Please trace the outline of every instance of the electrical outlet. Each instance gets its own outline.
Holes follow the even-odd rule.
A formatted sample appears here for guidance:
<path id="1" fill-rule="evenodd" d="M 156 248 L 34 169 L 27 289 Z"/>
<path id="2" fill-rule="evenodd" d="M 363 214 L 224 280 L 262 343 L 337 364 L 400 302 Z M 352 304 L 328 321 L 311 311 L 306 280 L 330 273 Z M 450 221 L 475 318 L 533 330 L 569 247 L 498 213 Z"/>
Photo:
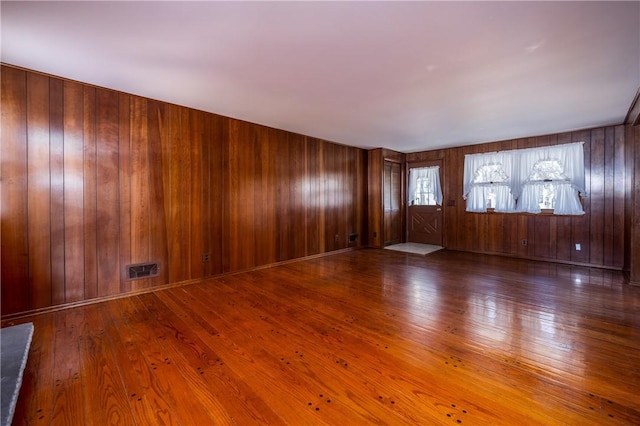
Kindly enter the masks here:
<path id="1" fill-rule="evenodd" d="M 575 247 L 576 251 L 581 251 L 581 244 L 577 243 L 576 242 Z"/>
<path id="2" fill-rule="evenodd" d="M 522 239 L 521 242 L 522 245 L 525 246 L 527 245 L 527 239 Z"/>
<path id="3" fill-rule="evenodd" d="M 204 253 L 202 256 L 202 262 L 205 263 L 209 262 L 210 258 L 210 257 L 209 253 Z"/>

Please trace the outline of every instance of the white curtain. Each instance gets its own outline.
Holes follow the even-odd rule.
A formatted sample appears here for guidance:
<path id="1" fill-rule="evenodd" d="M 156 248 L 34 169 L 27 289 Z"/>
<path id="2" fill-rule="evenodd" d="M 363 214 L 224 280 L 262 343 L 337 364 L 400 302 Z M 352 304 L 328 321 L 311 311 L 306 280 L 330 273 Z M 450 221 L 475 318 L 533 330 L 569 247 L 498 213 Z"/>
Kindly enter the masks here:
<path id="1" fill-rule="evenodd" d="M 569 215 L 581 215 L 585 213 L 580 202 L 578 194 L 572 183 L 565 181 L 546 182 L 542 181 L 529 181 L 523 188 L 517 204 L 517 212 L 541 213 L 541 201 L 544 195 L 545 185 L 552 185 L 554 193 L 554 200 L 552 208 L 554 214 Z"/>
<path id="2" fill-rule="evenodd" d="M 467 200 L 467 211 L 474 212 L 483 212 L 490 208 L 500 212 L 515 212 L 515 199 L 511 192 L 511 177 L 513 173 L 513 151 L 502 151 L 486 153 L 465 155 L 464 168 L 463 198 Z"/>
<path id="3" fill-rule="evenodd" d="M 512 183 L 512 192 L 515 198 L 518 199 L 523 188 L 530 181 L 535 165 L 541 161 L 549 160 L 558 162 L 562 169 L 562 173 L 575 189 L 582 195 L 586 195 L 585 187 L 583 142 L 572 143 L 535 148 L 523 149 L 518 151 Z"/>
<path id="4" fill-rule="evenodd" d="M 467 211 L 482 212 L 488 207 L 493 207 L 496 211 L 540 213 L 544 198 L 553 192 L 553 214 L 584 214 L 579 198 L 580 194 L 586 197 L 585 188 L 583 142 L 524 149 L 466 155 L 464 165 L 463 198 L 467 200 Z"/>
<path id="5" fill-rule="evenodd" d="M 439 166 L 430 166 L 432 167 L 410 168 L 409 171 L 409 175 L 408 204 L 411 205 L 416 202 L 416 191 L 418 187 L 417 183 L 419 179 L 426 179 L 429 185 L 428 192 L 432 193 L 435 199 L 437 205 L 442 205 L 442 193 L 439 172 Z M 420 204 L 424 203 L 423 199 Z"/>
<path id="6" fill-rule="evenodd" d="M 554 192 L 552 209 L 555 214 L 582 215 L 584 211 L 580 202 L 579 195 L 586 196 L 584 173 L 584 163 L 583 142 L 519 150 L 513 190 L 518 200 L 517 210 L 521 212 L 537 213 L 541 212 L 541 204 L 544 197 L 544 192 L 550 190 Z"/>
<path id="7" fill-rule="evenodd" d="M 515 201 L 511 195 L 509 186 L 498 184 L 477 184 L 472 187 L 467 197 L 467 206 L 466 210 L 472 212 L 485 212 L 488 208 L 492 208 L 497 212 L 514 212 L 516 205 Z"/>

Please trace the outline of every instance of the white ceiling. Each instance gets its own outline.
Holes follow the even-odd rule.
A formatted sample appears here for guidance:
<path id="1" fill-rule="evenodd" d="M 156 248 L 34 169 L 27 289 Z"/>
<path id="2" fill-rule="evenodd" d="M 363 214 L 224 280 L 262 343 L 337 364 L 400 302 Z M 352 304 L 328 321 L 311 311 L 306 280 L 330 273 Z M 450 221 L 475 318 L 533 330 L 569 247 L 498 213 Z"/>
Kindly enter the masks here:
<path id="1" fill-rule="evenodd" d="M 622 122 L 640 85 L 640 2 L 156 2 L 15 2 L 1 1 L 2 62 L 139 95 L 359 147 L 383 147 L 410 152 L 567 131 Z"/>

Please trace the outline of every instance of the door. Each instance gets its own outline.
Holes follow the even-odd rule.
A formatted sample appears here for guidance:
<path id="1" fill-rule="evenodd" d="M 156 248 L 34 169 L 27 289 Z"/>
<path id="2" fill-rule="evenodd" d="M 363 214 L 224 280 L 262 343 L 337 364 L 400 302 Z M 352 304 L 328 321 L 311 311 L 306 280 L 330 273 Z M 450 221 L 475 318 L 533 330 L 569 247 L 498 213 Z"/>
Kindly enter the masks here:
<path id="1" fill-rule="evenodd" d="M 383 226 L 384 238 L 384 245 L 396 244 L 402 242 L 402 184 L 401 164 L 384 160 L 384 183 L 383 188 L 384 210 L 384 222 Z"/>
<path id="2" fill-rule="evenodd" d="M 440 182 L 441 170 L 441 160 L 409 164 L 409 189 L 407 193 L 407 199 L 409 199 L 407 229 L 407 242 L 437 245 L 442 246 L 443 240 L 443 222 L 442 195 Z M 429 167 L 431 170 L 424 169 Z"/>

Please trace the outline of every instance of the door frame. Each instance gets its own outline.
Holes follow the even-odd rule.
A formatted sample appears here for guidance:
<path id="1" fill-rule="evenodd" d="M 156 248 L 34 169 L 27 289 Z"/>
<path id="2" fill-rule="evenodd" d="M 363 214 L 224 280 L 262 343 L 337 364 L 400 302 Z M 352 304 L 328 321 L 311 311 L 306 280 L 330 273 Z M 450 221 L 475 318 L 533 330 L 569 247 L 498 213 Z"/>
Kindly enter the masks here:
<path id="1" fill-rule="evenodd" d="M 446 225 L 445 227 L 446 217 L 445 213 L 446 197 L 444 179 L 444 163 L 443 158 L 436 158 L 438 159 L 415 161 L 408 161 L 405 163 L 404 186 L 404 190 L 405 196 L 404 200 L 405 206 L 405 224 L 409 223 L 409 210 L 407 205 L 409 194 L 408 195 L 409 175 L 410 168 L 428 167 L 433 166 L 439 166 L 440 181 L 443 199 L 441 207 L 442 209 L 442 246 L 445 247 L 445 242 L 446 238 L 445 233 Z M 409 240 L 408 233 L 409 235 L 409 226 L 407 225 L 405 228 L 404 240 L 405 242 Z"/>

